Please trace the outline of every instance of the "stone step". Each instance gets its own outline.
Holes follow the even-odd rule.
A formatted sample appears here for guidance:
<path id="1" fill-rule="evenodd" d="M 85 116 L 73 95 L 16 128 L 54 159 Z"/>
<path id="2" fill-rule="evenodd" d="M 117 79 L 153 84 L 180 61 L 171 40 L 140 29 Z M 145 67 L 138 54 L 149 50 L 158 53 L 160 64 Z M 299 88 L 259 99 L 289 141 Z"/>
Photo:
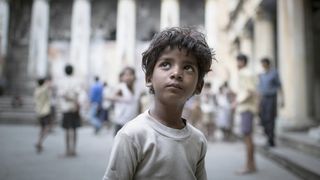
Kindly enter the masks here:
<path id="1" fill-rule="evenodd" d="M 34 112 L 34 107 L 20 108 L 19 107 L 13 108 L 6 108 L 0 107 L 0 113 L 3 112 L 13 112 L 11 113 L 18 112 Z"/>
<path id="2" fill-rule="evenodd" d="M 37 122 L 36 115 L 34 110 L 35 104 L 32 96 L 21 96 L 22 102 L 23 100 L 23 105 L 21 106 L 16 107 L 12 107 L 12 100 L 13 96 L 2 96 L 4 97 L 0 97 L 0 123 L 13 124 L 17 124 L 15 123 L 22 124 L 33 124 Z"/>
<path id="3" fill-rule="evenodd" d="M 311 155 L 317 158 L 320 158 L 320 142 L 315 139 L 311 138 L 308 134 L 308 132 L 287 132 L 279 134 L 278 139 L 279 143 L 284 146 L 289 147 L 296 150 L 306 154 L 309 155 Z"/>
<path id="4" fill-rule="evenodd" d="M 308 180 L 319 180 L 320 178 L 320 173 L 319 169 L 320 165 L 320 158 L 302 153 L 300 151 L 287 147 L 280 145 L 274 148 L 263 148 L 262 146 L 258 146 L 257 148 L 258 152 L 259 152 L 274 161 L 303 179 Z"/>
<path id="5" fill-rule="evenodd" d="M 35 113 L 33 112 L 0 112 L 0 123 L 3 124 L 34 124 L 38 123 L 38 121 Z"/>

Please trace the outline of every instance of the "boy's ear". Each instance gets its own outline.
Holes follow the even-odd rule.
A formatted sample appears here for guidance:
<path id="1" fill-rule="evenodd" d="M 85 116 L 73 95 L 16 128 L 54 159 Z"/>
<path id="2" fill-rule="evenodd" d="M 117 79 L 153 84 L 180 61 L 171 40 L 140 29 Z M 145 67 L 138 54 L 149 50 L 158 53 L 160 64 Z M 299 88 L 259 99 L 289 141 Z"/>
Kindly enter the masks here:
<path id="1" fill-rule="evenodd" d="M 152 88 L 152 83 L 150 82 L 146 82 L 146 87 L 150 88 L 151 86 Z"/>
<path id="2" fill-rule="evenodd" d="M 150 77 L 146 77 L 145 82 L 146 80 L 146 87 L 150 87 L 149 88 L 153 85 L 152 84 Z"/>
<path id="3" fill-rule="evenodd" d="M 195 90 L 194 94 L 198 94 L 196 95 L 200 94 L 204 85 L 204 81 L 202 79 L 200 82 L 199 81 Z"/>

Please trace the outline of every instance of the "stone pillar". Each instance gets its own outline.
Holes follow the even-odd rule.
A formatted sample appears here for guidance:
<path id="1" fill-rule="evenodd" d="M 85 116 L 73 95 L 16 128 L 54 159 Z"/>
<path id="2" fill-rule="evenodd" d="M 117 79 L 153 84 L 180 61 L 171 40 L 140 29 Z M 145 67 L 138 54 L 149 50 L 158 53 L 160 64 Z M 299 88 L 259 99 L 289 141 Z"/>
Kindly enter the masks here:
<path id="1" fill-rule="evenodd" d="M 48 70 L 47 64 L 48 65 L 47 55 L 48 37 L 49 15 L 49 6 L 47 0 L 34 0 L 33 3 L 32 10 L 31 25 L 30 34 L 29 53 L 28 72 L 31 77 L 46 77 Z"/>
<path id="2" fill-rule="evenodd" d="M 304 5 L 303 0 L 283 0 L 277 1 L 278 23 L 278 45 L 279 49 L 278 54 L 279 56 L 280 74 L 282 81 L 284 93 L 285 105 L 284 109 L 280 113 L 280 127 L 287 129 L 299 129 L 304 128 L 310 125 L 310 118 L 308 112 L 309 107 L 307 86 L 306 65 L 306 42 L 304 15 L 305 17 Z"/>
<path id="3" fill-rule="evenodd" d="M 74 66 L 75 70 L 75 76 L 87 82 L 88 82 L 89 53 L 90 35 L 91 23 L 90 25 L 91 11 L 91 7 L 90 0 L 74 0 L 72 12 L 71 30 L 71 34 L 70 57 L 70 63 Z"/>
<path id="4" fill-rule="evenodd" d="M 3 68 L 5 61 L 7 50 L 7 44 L 9 21 L 9 12 L 8 1 L 6 0 L 0 0 L 0 80 L 2 79 L 3 73 Z"/>
<path id="5" fill-rule="evenodd" d="M 272 20 L 271 15 L 267 13 L 264 9 L 260 8 L 257 13 L 257 15 L 254 20 L 254 69 L 260 71 L 262 70 L 261 66 L 260 61 L 262 58 L 266 57 L 270 58 L 271 62 L 274 67 L 275 57 L 275 48 L 274 35 L 275 37 L 274 26 Z"/>
<path id="6" fill-rule="evenodd" d="M 118 0 L 117 24 L 116 42 L 117 44 L 117 58 L 115 61 L 115 67 L 132 66 L 134 65 L 135 56 L 136 24 L 136 7 L 135 0 Z"/>
<path id="7" fill-rule="evenodd" d="M 162 30 L 166 28 L 167 27 L 179 26 L 180 16 L 179 4 L 179 0 L 162 0 L 161 3 L 161 16 L 160 29 Z"/>
<path id="8" fill-rule="evenodd" d="M 251 36 L 250 37 L 250 32 L 246 32 L 249 30 L 244 30 L 244 31 L 241 35 L 240 39 L 240 43 L 241 53 L 244 53 L 248 58 L 248 62 L 247 67 L 253 72 L 255 72 L 254 66 L 253 51 L 253 40 Z"/>
<path id="9" fill-rule="evenodd" d="M 8 35 L 9 19 L 9 9 L 7 0 L 0 0 L 0 56 L 6 56 L 7 50 L 7 39 Z"/>
<path id="10" fill-rule="evenodd" d="M 217 31 L 218 27 L 217 25 L 218 19 L 216 18 L 217 12 L 217 4 L 216 0 L 206 0 L 205 5 L 205 26 L 207 34 L 207 40 L 208 44 L 211 48 L 215 49 L 218 47 L 217 44 L 218 43 L 217 38 Z"/>

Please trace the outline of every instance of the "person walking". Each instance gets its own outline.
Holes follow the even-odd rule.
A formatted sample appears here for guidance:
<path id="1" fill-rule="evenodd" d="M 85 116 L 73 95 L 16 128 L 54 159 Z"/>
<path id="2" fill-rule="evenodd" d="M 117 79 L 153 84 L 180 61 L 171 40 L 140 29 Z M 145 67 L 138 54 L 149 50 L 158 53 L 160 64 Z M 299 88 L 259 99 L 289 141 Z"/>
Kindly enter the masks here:
<path id="1" fill-rule="evenodd" d="M 100 130 L 102 126 L 102 115 L 101 117 L 102 111 L 103 92 L 103 85 L 100 81 L 99 77 L 97 75 L 94 79 L 95 82 L 91 86 L 89 95 L 90 97 L 90 105 L 89 116 L 91 124 L 94 126 L 94 133 L 97 134 Z"/>
<path id="2" fill-rule="evenodd" d="M 36 148 L 37 153 L 41 153 L 43 149 L 43 142 L 45 138 L 48 134 L 50 129 L 51 115 L 51 110 L 50 106 L 51 104 L 50 96 L 51 94 L 50 90 L 50 86 L 48 82 L 45 78 L 41 78 L 39 79 L 38 80 L 38 87 L 35 88 L 34 95 L 35 107 L 35 111 L 39 120 L 40 127 L 40 131 L 38 139 L 38 141 L 35 146 Z"/>
<path id="3" fill-rule="evenodd" d="M 268 58 L 264 58 L 261 60 L 261 64 L 263 68 L 263 73 L 259 74 L 259 82 L 258 87 L 260 98 L 259 115 L 266 137 L 267 135 L 267 140 L 266 147 L 273 147 L 276 145 L 275 140 L 275 135 L 274 131 L 275 127 L 275 122 L 277 114 L 277 94 L 279 91 L 282 97 L 283 97 L 280 78 L 276 69 L 271 67 L 271 63 L 269 59 Z M 281 101 L 281 106 L 284 106 L 283 101 Z"/>

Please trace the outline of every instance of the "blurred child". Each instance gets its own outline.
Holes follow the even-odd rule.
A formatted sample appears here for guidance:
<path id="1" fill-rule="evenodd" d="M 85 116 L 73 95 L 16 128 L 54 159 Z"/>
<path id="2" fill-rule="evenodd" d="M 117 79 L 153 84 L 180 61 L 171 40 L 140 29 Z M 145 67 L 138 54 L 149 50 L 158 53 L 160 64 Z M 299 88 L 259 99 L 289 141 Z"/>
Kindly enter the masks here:
<path id="1" fill-rule="evenodd" d="M 51 115 L 51 105 L 50 98 L 51 94 L 49 84 L 44 78 L 38 80 L 38 87 L 35 88 L 34 94 L 35 106 L 35 110 L 39 120 L 40 126 L 41 126 L 38 141 L 35 146 L 37 151 L 37 153 L 41 153 L 43 149 L 42 145 L 45 138 L 48 134 L 50 129 Z"/>
<path id="2" fill-rule="evenodd" d="M 217 126 L 223 133 L 223 139 L 228 141 L 231 137 L 232 133 L 232 129 L 234 114 L 234 108 L 232 107 L 232 103 L 234 100 L 234 95 L 230 89 L 227 82 L 226 82 L 219 88 L 219 92 L 216 96 L 217 110 L 217 117 L 216 122 Z"/>
<path id="3" fill-rule="evenodd" d="M 135 75 L 135 71 L 133 68 L 129 67 L 125 67 L 120 74 L 120 83 L 117 89 L 115 92 L 114 96 L 108 98 L 108 99 L 113 101 L 114 105 L 114 117 L 113 121 L 115 124 L 115 134 L 128 122 L 138 115 L 139 109 L 139 102 L 137 93 L 134 88 L 134 83 L 136 78 Z"/>
<path id="4" fill-rule="evenodd" d="M 187 120 L 182 118 L 182 111 L 187 100 L 195 94 L 199 94 L 202 88 L 204 75 L 210 70 L 213 55 L 211 50 L 208 46 L 202 33 L 188 28 L 169 28 L 156 35 L 152 41 L 148 49 L 143 53 L 142 66 L 145 71 L 145 75 L 146 85 L 154 97 L 151 108 L 130 121 L 116 135 L 108 166 L 103 180 L 136 180 L 159 179 L 203 180 L 207 179 L 205 167 L 205 158 L 207 143 L 204 135 L 198 130 L 189 124 Z"/>
<path id="5" fill-rule="evenodd" d="M 213 140 L 214 136 L 215 120 L 215 108 L 214 98 L 215 98 L 211 89 L 211 83 L 207 82 L 204 85 L 203 91 L 200 96 L 200 104 L 202 115 L 202 122 L 201 122 L 204 133 L 208 140 Z"/>

